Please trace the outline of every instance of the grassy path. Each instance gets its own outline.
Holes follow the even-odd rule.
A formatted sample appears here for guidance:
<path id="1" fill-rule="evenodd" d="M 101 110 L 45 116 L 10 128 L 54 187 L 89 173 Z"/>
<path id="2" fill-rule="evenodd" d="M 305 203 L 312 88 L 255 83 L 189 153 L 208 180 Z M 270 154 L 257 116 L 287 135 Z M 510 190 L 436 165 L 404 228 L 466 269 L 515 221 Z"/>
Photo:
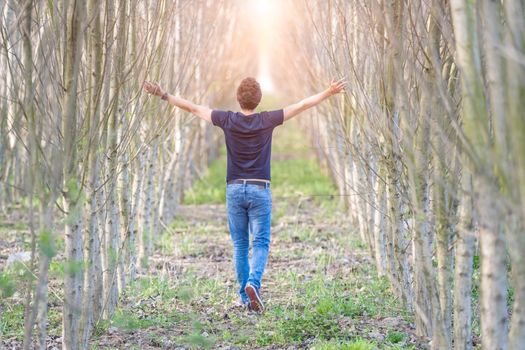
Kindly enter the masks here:
<path id="1" fill-rule="evenodd" d="M 230 240 L 227 229 L 224 199 L 224 159 L 220 159 L 211 167 L 206 179 L 196 185 L 187 195 L 187 204 L 181 206 L 177 219 L 156 243 L 156 253 L 150 261 L 150 274 L 139 279 L 122 297 L 121 307 L 111 322 L 101 326 L 94 342 L 96 348 L 111 349 L 342 349 L 352 350 L 383 349 L 419 349 L 424 347 L 415 343 L 409 319 L 392 297 L 386 282 L 377 278 L 366 252 L 339 206 L 337 198 L 307 195 L 336 193 L 328 177 L 322 174 L 300 134 L 293 124 L 276 131 L 273 161 L 273 194 L 274 200 L 272 242 L 270 256 L 261 291 L 268 308 L 264 315 L 255 315 L 238 306 Z M 210 187 L 216 181 L 217 187 Z"/>

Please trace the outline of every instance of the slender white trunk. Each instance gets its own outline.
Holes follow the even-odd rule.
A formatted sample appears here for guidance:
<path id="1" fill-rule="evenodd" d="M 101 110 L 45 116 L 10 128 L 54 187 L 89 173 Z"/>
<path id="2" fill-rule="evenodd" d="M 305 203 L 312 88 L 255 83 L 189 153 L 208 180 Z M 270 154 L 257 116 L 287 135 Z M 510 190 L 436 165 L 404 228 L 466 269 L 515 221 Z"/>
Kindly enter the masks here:
<path id="1" fill-rule="evenodd" d="M 476 209 L 478 214 L 479 230 L 481 271 L 480 294 L 481 320 L 481 330 L 483 337 L 483 349 L 506 350 L 508 345 L 507 280 L 507 256 L 505 238 L 500 225 L 500 221 L 503 214 L 498 201 L 494 184 L 487 183 L 481 179 L 475 179 L 474 184 L 478 194 Z"/>
<path id="2" fill-rule="evenodd" d="M 129 243 L 131 219 L 131 195 L 132 188 L 130 179 L 129 162 L 129 151 L 125 151 L 121 159 L 122 169 L 120 179 L 120 216 L 122 219 L 121 231 L 120 236 L 122 250 L 119 254 L 118 265 L 118 291 L 122 292 L 126 285 L 126 276 L 127 272 L 126 266 L 129 265 L 130 249 Z M 127 127 L 123 126 L 124 130 Z M 128 123 L 124 123 L 125 126 Z"/>
<path id="3" fill-rule="evenodd" d="M 141 267 L 146 268 L 148 264 L 148 259 L 152 252 L 153 244 L 152 237 L 153 221 L 152 213 L 153 215 L 154 195 L 155 185 L 154 180 L 156 176 L 156 168 L 158 153 L 158 137 L 152 143 L 148 160 L 146 180 L 144 191 L 144 204 L 142 225 L 142 233 L 141 231 L 142 239 L 138 241 L 141 243 L 139 256 Z"/>
<path id="4" fill-rule="evenodd" d="M 39 349 L 44 350 L 47 348 L 47 325 L 48 321 L 47 316 L 48 306 L 48 275 L 50 262 L 55 253 L 53 218 L 53 205 L 55 198 L 51 199 L 42 211 L 41 228 L 41 244 L 39 270 L 39 275 L 35 301 L 37 313 L 36 317 L 38 333 L 37 345 Z"/>
<path id="5" fill-rule="evenodd" d="M 117 179 L 116 160 L 111 162 L 110 171 L 110 179 L 108 183 L 109 187 L 106 192 L 108 197 L 107 208 L 107 212 L 108 218 L 106 222 L 106 251 L 102 254 L 106 254 L 106 264 L 104 277 L 105 305 L 105 315 L 109 319 L 113 314 L 117 304 L 118 298 L 117 271 L 117 264 L 119 253 L 120 238 L 119 233 L 119 211 L 116 184 L 117 186 Z M 116 157 L 116 154 L 112 156 Z"/>
<path id="6" fill-rule="evenodd" d="M 511 135 L 511 150 L 506 154 L 520 155 L 513 158 L 511 164 L 514 165 L 510 171 L 511 184 L 512 188 L 519 183 L 520 192 L 512 190 L 513 206 L 510 216 L 511 220 L 508 229 L 508 243 L 512 264 L 512 278 L 514 290 L 514 299 L 509 336 L 509 349 L 514 350 L 523 349 L 525 342 L 525 255 L 525 236 L 524 232 L 525 224 L 525 184 L 523 180 L 525 176 L 525 162 L 522 151 L 525 147 L 525 141 L 523 134 L 525 123 L 523 116 L 523 102 L 525 98 L 525 68 L 522 61 L 504 55 L 506 59 L 506 74 L 507 90 L 506 103 L 508 110 L 504 117 L 507 121 L 507 128 L 502 132 L 502 136 Z M 525 5 L 523 1 L 517 0 L 504 1 L 506 23 L 505 42 L 505 47 L 523 55 L 525 51 L 525 21 L 524 17 Z"/>
<path id="7" fill-rule="evenodd" d="M 80 320 L 83 292 L 83 271 L 82 226 L 81 205 L 73 206 L 66 200 L 64 203 L 64 208 L 69 214 L 68 223 L 65 228 L 65 244 L 66 258 L 64 275 L 65 283 L 64 282 L 65 295 L 63 315 L 63 350 L 79 349 L 80 337 Z"/>
<path id="8" fill-rule="evenodd" d="M 101 302 L 103 297 L 102 282 L 102 273 L 100 253 L 100 236 L 98 217 L 97 211 L 102 209 L 99 208 L 98 195 L 96 191 L 99 185 L 99 162 L 97 152 L 91 155 L 93 158 L 90 165 L 90 179 L 88 192 L 90 195 L 88 210 L 89 214 L 87 228 L 87 236 L 85 240 L 84 249 L 86 260 L 86 267 L 84 285 L 85 283 L 81 328 L 82 335 L 81 343 L 83 348 L 87 348 L 89 342 L 89 338 L 95 319 L 99 319 L 102 307 Z"/>
<path id="9" fill-rule="evenodd" d="M 136 239 L 139 226 L 140 211 L 141 205 L 141 198 L 143 182 L 145 171 L 145 152 L 139 152 L 137 164 L 138 171 L 134 181 L 134 188 L 133 201 L 131 209 L 128 229 L 129 241 L 129 275 L 130 281 L 134 281 L 136 277 L 137 265 L 137 254 Z"/>
<path id="10" fill-rule="evenodd" d="M 64 209 L 68 216 L 65 221 L 65 263 L 64 286 L 63 331 L 63 350 L 75 350 L 79 348 L 81 303 L 82 303 L 83 277 L 82 220 L 82 204 L 80 183 L 78 175 L 77 152 L 77 91 L 82 51 L 84 18 L 86 11 L 84 1 L 74 1 L 71 7 L 67 6 L 65 15 L 71 19 L 70 24 L 66 29 L 66 39 L 64 71 L 65 92 L 62 105 L 63 110 L 62 119 L 62 134 L 64 138 L 62 147 L 63 157 L 63 186 L 68 190 L 64 195 Z"/>
<path id="11" fill-rule="evenodd" d="M 509 336 L 509 350 L 516 350 L 522 349 L 525 343 L 525 253 L 525 236 L 522 222 L 515 212 L 509 219 L 508 229 L 509 251 L 511 257 L 512 265 L 511 277 L 514 290 L 514 301 L 513 305 Z"/>
<path id="12" fill-rule="evenodd" d="M 376 226 L 374 227 L 375 245 L 376 252 L 375 254 L 377 270 L 379 276 L 385 276 L 387 272 L 386 262 L 387 264 L 386 249 L 386 243 L 385 239 L 387 218 L 386 216 L 387 206 L 386 186 L 383 172 L 379 172 L 381 178 L 377 179 L 375 187 L 377 196 L 375 215 L 375 220 Z"/>
<path id="13" fill-rule="evenodd" d="M 82 306 L 82 315 L 80 323 L 80 349 L 87 349 L 89 345 L 89 339 L 96 319 L 100 318 L 102 294 L 102 274 L 100 252 L 100 234 L 97 210 L 101 210 L 97 190 L 100 185 L 100 161 L 99 138 L 100 104 L 100 89 L 102 84 L 101 63 L 103 54 L 102 50 L 99 0 L 90 0 L 88 5 L 90 13 L 94 14 L 88 37 L 87 47 L 88 55 L 88 66 L 91 72 L 89 82 L 91 88 L 88 100 L 88 114 L 89 121 L 88 128 L 90 149 L 88 151 L 88 181 L 87 190 L 89 201 L 86 206 L 88 211 L 86 233 L 84 244 L 84 254 L 86 261 L 84 277 L 84 286 Z"/>
<path id="14" fill-rule="evenodd" d="M 473 213 L 474 209 L 473 205 L 472 179 L 470 173 L 464 173 L 462 181 L 463 183 L 463 194 L 461 198 L 460 211 L 460 225 L 456 242 L 455 266 L 454 281 L 454 350 L 472 350 L 472 286 L 473 264 L 473 257 L 475 249 L 476 239 L 473 222 Z"/>

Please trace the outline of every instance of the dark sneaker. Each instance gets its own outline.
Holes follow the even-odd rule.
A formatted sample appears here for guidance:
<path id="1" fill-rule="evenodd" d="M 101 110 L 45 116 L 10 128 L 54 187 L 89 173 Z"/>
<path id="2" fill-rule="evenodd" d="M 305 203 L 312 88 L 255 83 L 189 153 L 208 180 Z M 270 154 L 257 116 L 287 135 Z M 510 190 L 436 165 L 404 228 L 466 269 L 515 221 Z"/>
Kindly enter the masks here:
<path id="1" fill-rule="evenodd" d="M 248 303 L 248 308 L 250 311 L 254 311 L 260 313 L 264 312 L 264 305 L 261 299 L 258 291 L 256 287 L 249 283 L 247 283 L 245 288 L 245 292 L 246 292 L 250 300 L 249 305 Z"/>

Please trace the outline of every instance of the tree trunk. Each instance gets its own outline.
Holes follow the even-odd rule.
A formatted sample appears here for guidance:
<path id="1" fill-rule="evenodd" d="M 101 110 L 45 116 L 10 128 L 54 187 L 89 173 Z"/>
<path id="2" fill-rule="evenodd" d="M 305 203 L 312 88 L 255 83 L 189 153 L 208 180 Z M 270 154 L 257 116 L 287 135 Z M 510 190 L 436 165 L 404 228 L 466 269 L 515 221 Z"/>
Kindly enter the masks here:
<path id="1" fill-rule="evenodd" d="M 140 209 L 142 204 L 141 199 L 143 191 L 143 181 L 145 173 L 145 164 L 146 160 L 144 151 L 139 151 L 137 163 L 138 172 L 135 178 L 134 185 L 133 203 L 130 215 L 130 224 L 128 228 L 129 242 L 129 255 L 130 253 L 129 266 L 130 271 L 129 273 L 131 281 L 134 281 L 136 277 L 137 265 L 137 253 L 136 240 L 139 227 Z"/>
<path id="2" fill-rule="evenodd" d="M 511 222 L 508 231 L 508 241 L 512 264 L 512 278 L 514 290 L 514 299 L 509 336 L 509 349 L 514 350 L 522 349 L 525 343 L 525 260 L 523 252 L 525 251 L 525 181 L 525 162 L 523 154 L 525 147 L 525 138 L 523 132 L 525 128 L 525 122 L 523 116 L 523 107 L 525 99 L 525 68 L 522 61 L 504 55 L 506 59 L 506 74 L 507 90 L 506 103 L 508 107 L 506 115 L 506 128 L 501 134 L 505 141 L 511 134 L 510 151 L 506 154 L 509 159 L 508 163 L 515 165 L 509 171 L 511 176 L 508 176 L 511 190 L 513 209 L 510 214 Z M 525 51 L 525 22 L 524 18 L 525 4 L 519 0 L 509 0 L 504 2 L 505 14 L 507 25 L 504 38 L 505 46 L 523 55 Z M 520 192 L 514 190 L 515 184 L 519 184 Z"/>
<path id="3" fill-rule="evenodd" d="M 65 92 L 62 105 L 63 111 L 62 119 L 63 127 L 62 132 L 64 136 L 63 151 L 63 172 L 64 188 L 68 190 L 64 194 L 64 210 L 69 214 L 65 224 L 65 249 L 66 253 L 65 260 L 64 288 L 63 329 L 63 349 L 68 350 L 74 350 L 79 348 L 80 334 L 80 308 L 82 300 L 83 274 L 82 230 L 81 221 L 82 204 L 76 158 L 77 112 L 77 87 L 82 53 L 81 51 L 83 39 L 82 31 L 84 23 L 85 10 L 85 2 L 74 0 L 67 9 L 68 18 L 72 19 L 66 30 L 67 38 L 64 67 Z"/>
<path id="4" fill-rule="evenodd" d="M 376 217 L 374 221 L 376 225 L 374 229 L 375 243 L 375 247 L 376 251 L 375 255 L 376 259 L 376 265 L 379 276 L 385 276 L 387 271 L 386 264 L 387 260 L 386 253 L 386 240 L 385 242 L 387 216 L 386 215 L 387 208 L 386 197 L 386 186 L 383 171 L 378 173 L 382 175 L 376 181 L 375 191 L 377 196 L 375 215 Z"/>
<path id="5" fill-rule="evenodd" d="M 144 193 L 144 199 L 143 220 L 142 233 L 141 231 L 142 239 L 138 241 L 140 242 L 140 252 L 139 259 L 142 268 L 147 268 L 148 264 L 148 259 L 151 254 L 153 246 L 152 233 L 153 224 L 152 219 L 154 200 L 154 194 L 155 186 L 154 181 L 156 174 L 156 166 L 158 154 L 158 138 L 155 138 L 151 147 L 147 168 L 147 172 Z"/>
<path id="6" fill-rule="evenodd" d="M 26 0 L 21 7 L 21 19 L 18 23 L 23 42 L 23 72 L 24 87 L 23 100 L 20 104 L 22 113 L 27 121 L 29 130 L 29 148 L 30 170 L 27 191 L 29 199 L 29 226 L 31 234 L 31 260 L 29 264 L 30 271 L 34 271 L 36 260 L 36 231 L 40 228 L 36 227 L 35 212 L 39 212 L 34 208 L 34 197 L 38 198 L 40 194 L 37 179 L 40 172 L 40 167 L 38 153 L 39 142 L 36 129 L 34 103 L 33 68 L 33 53 L 31 37 L 32 31 L 32 26 L 33 0 Z M 30 282 L 26 284 L 26 298 L 24 316 L 24 339 L 23 348 L 29 350 L 33 339 L 33 330 L 37 312 L 38 298 L 37 294 L 33 295 L 33 284 Z M 38 288 L 41 287 L 47 278 L 47 274 L 39 277 Z"/>
<path id="7" fill-rule="evenodd" d="M 35 305 L 37 312 L 36 316 L 38 329 L 38 348 L 41 350 L 47 349 L 47 325 L 48 321 L 47 317 L 48 303 L 48 273 L 51 260 L 56 253 L 55 248 L 55 242 L 53 222 L 53 206 L 56 196 L 54 196 L 45 204 L 45 208 L 42 209 L 42 221 L 40 225 L 41 229 L 40 236 L 40 250 L 39 275 L 37 288 L 36 290 Z"/>
<path id="8" fill-rule="evenodd" d="M 454 286 L 454 350 L 472 350 L 472 286 L 473 264 L 473 257 L 475 249 L 476 239 L 473 222 L 473 213 L 474 209 L 473 198 L 473 188 L 471 175 L 464 172 L 462 181 L 463 183 L 463 194 L 461 198 L 460 213 L 460 226 L 456 243 Z"/>
<path id="9" fill-rule="evenodd" d="M 504 237 L 501 231 L 500 222 L 502 214 L 494 175 L 492 173 L 492 165 L 487 162 L 493 155 L 490 148 L 489 125 L 480 73 L 474 54 L 477 48 L 475 5 L 465 0 L 451 0 L 451 9 L 456 41 L 457 63 L 461 71 L 463 116 L 464 116 L 465 133 L 469 138 L 474 150 L 468 149 L 467 153 L 470 157 L 466 162 L 473 169 L 474 187 L 477 192 L 475 199 L 475 204 L 480 231 L 481 267 L 481 321 L 483 349 L 506 349 L 508 344 L 507 327 L 507 315 L 506 250 Z"/>
<path id="10" fill-rule="evenodd" d="M 88 133 L 89 137 L 88 156 L 88 179 L 87 192 L 89 196 L 87 227 L 84 243 L 84 255 L 86 259 L 86 265 L 84 273 L 84 286 L 81 318 L 80 325 L 80 349 L 87 349 L 89 345 L 89 340 L 95 320 L 99 318 L 101 313 L 102 285 L 102 277 L 99 222 L 97 212 L 101 210 L 97 191 L 100 185 L 100 152 L 99 148 L 100 136 L 99 124 L 100 118 L 101 91 L 103 83 L 101 74 L 103 57 L 101 35 L 100 0 L 90 0 L 88 12 L 93 15 L 92 22 L 88 37 L 87 49 L 89 56 L 89 68 L 91 72 L 89 82 L 91 88 L 88 103 Z"/>
<path id="11" fill-rule="evenodd" d="M 522 349 L 525 342 L 525 280 L 523 276 L 525 276 L 525 259 L 524 255 L 525 247 L 525 238 L 522 221 L 519 217 L 517 213 L 513 213 L 509 220 L 508 229 L 509 252 L 511 257 L 512 265 L 511 278 L 514 291 L 514 298 L 509 336 L 509 350 L 516 350 Z"/>
<path id="12" fill-rule="evenodd" d="M 507 256 L 505 238 L 501 230 L 500 221 L 503 214 L 498 202 L 495 185 L 478 178 L 474 180 L 475 191 L 479 191 L 476 199 L 479 228 L 481 272 L 480 295 L 481 319 L 481 329 L 483 336 L 483 349 L 507 350 L 508 343 L 507 284 Z"/>

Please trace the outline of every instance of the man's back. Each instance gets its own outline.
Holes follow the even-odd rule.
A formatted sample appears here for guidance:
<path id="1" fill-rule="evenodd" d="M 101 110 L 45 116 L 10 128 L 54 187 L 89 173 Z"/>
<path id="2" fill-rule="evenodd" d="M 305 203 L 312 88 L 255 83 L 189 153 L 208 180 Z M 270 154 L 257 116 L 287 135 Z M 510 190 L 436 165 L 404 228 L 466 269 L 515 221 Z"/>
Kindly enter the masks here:
<path id="1" fill-rule="evenodd" d="M 271 176 L 270 171 L 271 147 L 273 129 L 277 126 L 282 124 L 284 119 L 283 109 L 274 111 L 257 113 L 245 115 L 239 112 L 213 110 L 211 117 L 213 124 L 222 128 L 224 132 L 228 155 L 227 174 L 227 181 L 238 179 L 261 179 L 270 180 Z"/>

